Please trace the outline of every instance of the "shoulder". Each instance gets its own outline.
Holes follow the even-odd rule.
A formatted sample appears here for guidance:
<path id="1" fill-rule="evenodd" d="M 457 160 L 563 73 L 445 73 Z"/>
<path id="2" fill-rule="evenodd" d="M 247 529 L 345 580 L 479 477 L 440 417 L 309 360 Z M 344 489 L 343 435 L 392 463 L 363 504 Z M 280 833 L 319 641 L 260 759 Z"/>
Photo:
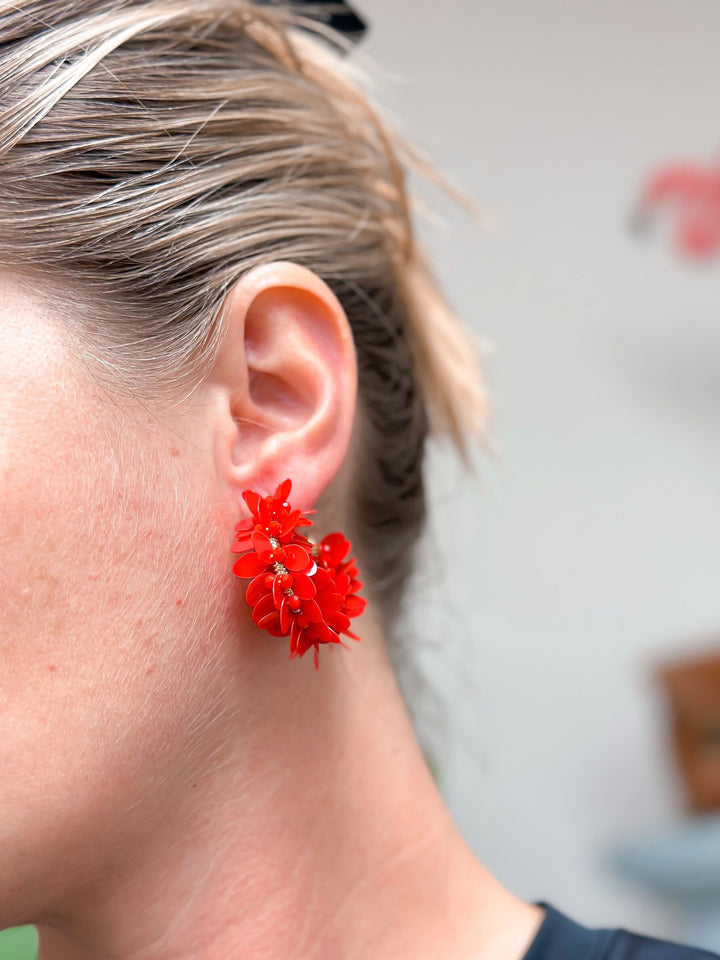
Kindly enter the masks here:
<path id="1" fill-rule="evenodd" d="M 608 960 L 718 960 L 717 955 L 703 950 L 693 948 L 636 934 L 623 930 L 612 931 L 607 953 L 599 955 Z"/>
<path id="2" fill-rule="evenodd" d="M 544 902 L 545 917 L 529 950 L 523 960 L 720 960 L 716 954 L 629 932 L 623 929 L 591 929 L 576 922 Z"/>
<path id="3" fill-rule="evenodd" d="M 670 943 L 665 940 L 656 940 L 651 937 L 643 937 L 638 934 L 630 933 L 626 930 L 614 930 L 607 955 L 608 960 L 718 960 L 717 954 L 682 946 L 676 943 Z"/>

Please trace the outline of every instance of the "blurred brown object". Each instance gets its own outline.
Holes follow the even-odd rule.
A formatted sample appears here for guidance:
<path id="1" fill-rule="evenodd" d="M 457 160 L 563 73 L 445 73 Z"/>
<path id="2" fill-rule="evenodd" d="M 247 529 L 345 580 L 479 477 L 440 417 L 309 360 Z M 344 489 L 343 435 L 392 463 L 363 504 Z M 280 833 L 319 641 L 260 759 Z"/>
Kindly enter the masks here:
<path id="1" fill-rule="evenodd" d="M 660 679 L 668 696 L 672 722 L 672 733 L 677 760 L 685 783 L 691 808 L 699 813 L 720 808 L 720 651 L 662 665 L 659 672 Z"/>

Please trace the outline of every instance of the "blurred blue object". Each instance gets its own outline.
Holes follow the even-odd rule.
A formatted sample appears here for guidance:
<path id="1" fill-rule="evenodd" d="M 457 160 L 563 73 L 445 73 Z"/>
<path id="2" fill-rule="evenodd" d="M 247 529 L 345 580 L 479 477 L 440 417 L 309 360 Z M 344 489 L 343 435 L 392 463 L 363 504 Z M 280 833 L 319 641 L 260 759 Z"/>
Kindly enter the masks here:
<path id="1" fill-rule="evenodd" d="M 625 844 L 611 856 L 610 864 L 618 874 L 640 884 L 652 893 L 673 900 L 680 908 L 684 921 L 683 942 L 720 953 L 720 814 L 713 813 L 686 820 L 664 833 L 651 836 Z"/>

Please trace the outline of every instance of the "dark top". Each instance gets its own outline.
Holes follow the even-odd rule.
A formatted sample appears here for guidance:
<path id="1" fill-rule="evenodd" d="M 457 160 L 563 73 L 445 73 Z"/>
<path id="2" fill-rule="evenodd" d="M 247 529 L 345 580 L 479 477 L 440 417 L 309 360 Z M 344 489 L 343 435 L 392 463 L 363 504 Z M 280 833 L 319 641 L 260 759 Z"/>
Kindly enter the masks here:
<path id="1" fill-rule="evenodd" d="M 715 954 L 628 932 L 621 929 L 590 929 L 577 923 L 547 904 L 541 903 L 547 912 L 524 960 L 720 960 Z"/>

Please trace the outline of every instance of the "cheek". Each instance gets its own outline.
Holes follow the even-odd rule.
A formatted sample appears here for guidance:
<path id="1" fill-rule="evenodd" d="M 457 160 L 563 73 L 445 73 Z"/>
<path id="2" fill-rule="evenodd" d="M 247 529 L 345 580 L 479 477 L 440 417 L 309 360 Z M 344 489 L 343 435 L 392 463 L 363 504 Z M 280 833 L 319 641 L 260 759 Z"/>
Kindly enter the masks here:
<path id="1" fill-rule="evenodd" d="M 221 585 L 234 557 L 219 552 L 209 490 L 202 490 L 195 471 L 145 414 L 111 413 L 82 381 L 57 372 L 40 380 L 15 367 L 15 404 L 0 403 L 0 542 L 3 552 L 0 628 L 0 848 L 5 854 L 3 874 L 35 882 L 29 866 L 43 862 L 42 877 L 54 874 L 47 857 L 56 856 L 58 876 L 67 877 L 69 852 L 83 860 L 98 854 L 97 837 L 88 836 L 89 822 L 105 830 L 111 817 L 137 801 L 139 788 L 168 765 L 212 684 L 203 677 L 210 664 L 207 624 L 223 618 L 204 604 L 204 597 L 216 596 L 219 607 L 228 602 Z M 188 620 L 201 638 L 188 649 Z"/>
<path id="2" fill-rule="evenodd" d="M 183 479 L 170 443 L 164 443 L 146 424 L 120 413 L 109 423 L 106 410 L 75 394 L 54 402 L 52 419 L 37 413 L 31 425 L 25 420 L 13 436 L 6 436 L 0 512 L 0 542 L 3 546 L 3 595 L 0 604 L 0 687 L 4 701 L 33 698 L 33 714 L 51 711 L 65 690 L 80 711 L 83 704 L 93 709 L 112 702 L 114 689 L 127 700 L 139 677 L 183 667 L 181 632 L 203 593 L 203 579 L 212 575 L 212 566 L 202 555 L 212 544 L 200 541 L 206 498 L 198 495 L 196 505 L 188 501 L 194 486 Z M 52 442 L 52 451 L 31 440 L 30 436 Z"/>
<path id="3" fill-rule="evenodd" d="M 2 605 L 3 668 L 23 674 L 30 686 L 44 682 L 44 673 L 83 669 L 101 646 L 92 628 L 98 628 L 101 618 L 117 611 L 123 591 L 122 554 L 129 548 L 133 507 L 123 501 L 116 454 L 88 397 L 60 391 L 26 411 L 5 435 L 1 474 L 0 539 L 3 544 L 7 588 Z"/>

